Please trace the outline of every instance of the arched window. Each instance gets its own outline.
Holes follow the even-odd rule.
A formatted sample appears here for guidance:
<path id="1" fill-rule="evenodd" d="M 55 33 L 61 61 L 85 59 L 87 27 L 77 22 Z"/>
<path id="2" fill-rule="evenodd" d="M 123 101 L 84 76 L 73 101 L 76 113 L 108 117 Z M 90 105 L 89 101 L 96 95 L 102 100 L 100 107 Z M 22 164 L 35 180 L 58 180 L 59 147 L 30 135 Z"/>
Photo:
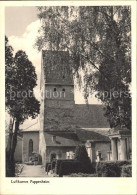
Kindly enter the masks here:
<path id="1" fill-rule="evenodd" d="M 56 88 L 54 88 L 54 93 L 56 90 Z"/>
<path id="2" fill-rule="evenodd" d="M 62 91 L 65 92 L 65 88 L 63 88 Z"/>
<path id="3" fill-rule="evenodd" d="M 31 138 L 29 141 L 29 156 L 31 156 L 33 151 L 33 140 Z"/>

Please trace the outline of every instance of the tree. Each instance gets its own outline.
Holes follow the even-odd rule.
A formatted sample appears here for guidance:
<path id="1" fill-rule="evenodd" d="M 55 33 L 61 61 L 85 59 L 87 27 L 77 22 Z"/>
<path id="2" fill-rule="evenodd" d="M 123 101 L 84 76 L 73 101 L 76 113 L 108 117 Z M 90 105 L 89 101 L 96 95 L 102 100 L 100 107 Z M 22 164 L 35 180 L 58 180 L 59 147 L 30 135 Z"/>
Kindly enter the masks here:
<path id="1" fill-rule="evenodd" d="M 80 86 L 83 78 L 85 97 L 87 99 L 90 93 L 97 92 L 97 98 L 103 102 L 105 106 L 105 116 L 107 116 L 111 127 L 121 126 L 125 126 L 130 129 L 131 127 L 131 103 L 130 90 L 129 88 L 131 80 L 131 20 L 130 22 L 131 14 L 130 6 L 121 6 L 77 7 L 38 7 L 38 16 L 42 23 L 35 46 L 40 51 L 43 47 L 52 50 L 68 50 L 70 54 L 72 67 L 74 75 Z M 82 79 L 79 71 L 82 70 L 85 75 Z"/>
<path id="2" fill-rule="evenodd" d="M 6 150 L 6 176 L 15 176 L 15 172 L 14 153 L 16 148 L 17 140 L 17 135 L 19 131 L 19 126 L 29 117 L 35 118 L 38 115 L 39 111 L 39 102 L 35 97 L 33 91 L 34 87 L 38 84 L 36 84 L 37 76 L 35 72 L 35 69 L 25 52 L 21 50 L 16 53 L 14 58 L 13 55 L 13 51 L 12 47 L 8 44 L 8 40 L 6 36 L 5 41 L 5 86 L 6 106 L 6 110 L 9 114 L 11 118 L 10 123 L 8 144 Z"/>
<path id="3" fill-rule="evenodd" d="M 82 145 L 83 144 L 79 145 L 76 147 L 75 154 L 75 160 L 84 161 L 90 160 L 89 159 L 88 154 L 86 148 L 84 144 Z"/>

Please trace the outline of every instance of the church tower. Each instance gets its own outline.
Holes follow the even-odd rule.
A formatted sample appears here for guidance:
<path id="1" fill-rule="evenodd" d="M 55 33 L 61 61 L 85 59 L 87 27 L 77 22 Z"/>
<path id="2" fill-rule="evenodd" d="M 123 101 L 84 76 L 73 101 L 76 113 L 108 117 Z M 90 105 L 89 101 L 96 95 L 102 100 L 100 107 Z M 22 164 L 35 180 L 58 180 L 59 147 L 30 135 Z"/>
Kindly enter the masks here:
<path id="1" fill-rule="evenodd" d="M 42 71 L 41 78 L 41 94 L 42 98 L 41 103 L 41 121 L 43 124 L 43 130 L 49 132 L 54 131 L 66 131 L 70 130 L 71 127 L 74 104 L 74 84 L 73 79 L 72 72 L 69 61 L 69 53 L 65 51 L 49 51 L 43 50 L 42 53 L 42 68 L 41 73 Z"/>
<path id="2" fill-rule="evenodd" d="M 74 96 L 74 84 L 73 79 L 72 72 L 69 61 L 69 53 L 65 51 L 51 51 L 43 50 L 42 53 L 41 76 L 41 100 L 40 121 L 39 144 L 39 151 L 42 156 L 43 161 L 45 161 L 44 159 L 46 155 L 46 144 L 44 136 L 45 136 L 45 133 L 49 133 L 54 135 L 58 135 L 58 133 L 68 132 L 73 131 L 73 122 Z"/>

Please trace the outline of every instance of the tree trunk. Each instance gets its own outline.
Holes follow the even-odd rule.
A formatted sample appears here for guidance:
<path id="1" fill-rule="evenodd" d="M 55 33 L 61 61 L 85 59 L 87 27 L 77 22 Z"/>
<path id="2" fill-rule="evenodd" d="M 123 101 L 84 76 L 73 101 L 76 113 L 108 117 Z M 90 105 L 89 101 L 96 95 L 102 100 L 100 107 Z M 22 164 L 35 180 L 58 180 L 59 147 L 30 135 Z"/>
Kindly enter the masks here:
<path id="1" fill-rule="evenodd" d="M 15 128 L 14 133 L 12 128 L 12 132 L 10 129 L 8 143 L 7 145 L 6 152 L 6 177 L 15 177 L 15 166 L 14 153 L 16 148 L 17 142 L 17 133 L 19 129 L 19 122 L 17 119 L 15 123 Z"/>

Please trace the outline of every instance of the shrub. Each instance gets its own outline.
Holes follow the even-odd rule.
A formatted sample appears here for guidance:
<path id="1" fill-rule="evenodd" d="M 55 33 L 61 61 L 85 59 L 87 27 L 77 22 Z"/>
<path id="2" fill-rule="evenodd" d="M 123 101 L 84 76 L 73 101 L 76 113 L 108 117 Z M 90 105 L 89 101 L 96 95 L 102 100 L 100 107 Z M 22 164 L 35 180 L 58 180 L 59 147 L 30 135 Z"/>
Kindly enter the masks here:
<path id="1" fill-rule="evenodd" d="M 69 162 L 62 162 L 60 165 L 59 173 L 59 177 L 62 177 L 63 175 L 67 175 L 71 173 L 72 169 L 71 171 L 72 167 L 71 169 L 71 163 Z"/>
<path id="2" fill-rule="evenodd" d="M 49 170 L 51 170 L 51 163 L 46 163 L 46 171 L 48 174 Z"/>
<path id="3" fill-rule="evenodd" d="M 58 176 L 59 174 L 60 166 L 62 162 L 74 161 L 74 159 L 59 159 L 61 160 L 56 160 L 55 167 L 55 172 Z"/>
<path id="4" fill-rule="evenodd" d="M 80 169 L 81 165 L 79 161 L 74 160 L 72 161 L 62 161 L 60 165 L 59 172 L 59 176 L 67 175 L 73 173 L 78 173 Z"/>
<path id="5" fill-rule="evenodd" d="M 56 160 L 54 159 L 51 163 L 51 170 L 55 171 L 53 170 L 55 170 Z"/>
<path id="6" fill-rule="evenodd" d="M 90 161 L 87 160 L 84 162 L 85 161 L 81 162 L 77 160 L 72 160 L 74 161 L 62 161 L 60 165 L 59 174 L 59 176 L 68 175 L 72 173 L 77 173 L 82 172 L 80 173 L 85 173 L 89 174 L 90 173 L 94 173 L 94 170 Z"/>
<path id="7" fill-rule="evenodd" d="M 92 174 L 80 173 L 73 173 L 71 174 L 66 176 L 69 177 L 97 177 L 97 175 L 96 174 Z"/>
<path id="8" fill-rule="evenodd" d="M 59 172 L 60 165 L 62 161 L 63 160 L 56 160 L 55 168 L 55 172 L 58 176 Z"/>
<path id="9" fill-rule="evenodd" d="M 75 160 L 83 161 L 87 161 L 85 160 L 89 159 L 87 151 L 85 145 L 81 144 L 82 145 L 78 145 L 76 148 L 75 155 Z"/>
<path id="10" fill-rule="evenodd" d="M 109 162 L 98 162 L 96 165 L 96 172 L 98 177 L 119 177 L 121 176 L 122 166 L 126 165 L 130 165 L 131 163 L 131 161 L 117 161 L 113 162 L 107 161 Z"/>
<path id="11" fill-rule="evenodd" d="M 56 162 L 55 169 L 55 173 L 60 176 L 60 177 L 64 175 L 68 175 L 72 173 L 77 173 L 82 172 L 80 173 L 85 173 L 89 174 L 90 173 L 94 173 L 95 171 L 94 165 L 93 167 L 90 160 L 90 158 L 88 156 L 87 149 L 86 151 L 85 145 L 78 145 L 76 148 L 75 155 L 75 159 L 58 160 Z"/>
<path id="12" fill-rule="evenodd" d="M 132 177 L 132 166 L 130 165 L 125 165 L 127 166 L 122 166 L 121 177 Z"/>
<path id="13" fill-rule="evenodd" d="M 51 169 L 51 163 L 49 163 L 47 167 L 47 171 L 48 173 Z"/>

